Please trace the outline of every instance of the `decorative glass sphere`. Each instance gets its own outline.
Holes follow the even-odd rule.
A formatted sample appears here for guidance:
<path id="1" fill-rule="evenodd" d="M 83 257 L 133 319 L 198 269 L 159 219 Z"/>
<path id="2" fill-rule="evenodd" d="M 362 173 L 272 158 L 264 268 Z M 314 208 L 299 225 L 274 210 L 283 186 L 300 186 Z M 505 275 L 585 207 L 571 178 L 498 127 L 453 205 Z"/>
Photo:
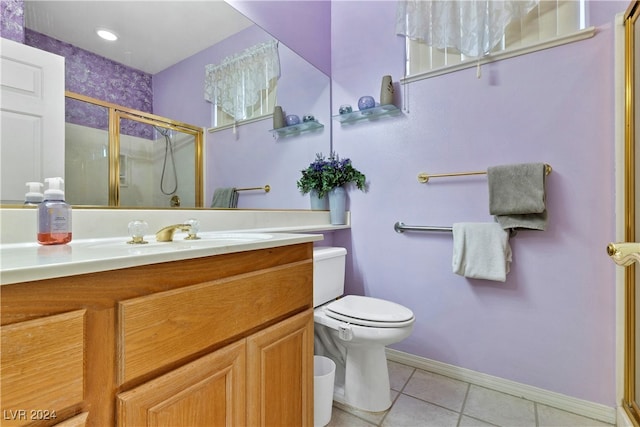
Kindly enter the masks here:
<path id="1" fill-rule="evenodd" d="M 287 126 L 291 126 L 296 125 L 300 123 L 300 119 L 299 116 L 295 115 L 287 115 L 286 118 L 286 122 Z"/>
<path id="2" fill-rule="evenodd" d="M 364 110 L 368 109 L 376 107 L 375 106 L 375 101 L 373 97 L 371 96 L 363 96 L 359 99 L 358 104 L 359 111 L 360 110 Z"/>
<path id="3" fill-rule="evenodd" d="M 347 104 L 346 104 L 339 106 L 339 114 L 341 114 L 341 115 L 350 113 L 353 111 L 351 105 Z"/>

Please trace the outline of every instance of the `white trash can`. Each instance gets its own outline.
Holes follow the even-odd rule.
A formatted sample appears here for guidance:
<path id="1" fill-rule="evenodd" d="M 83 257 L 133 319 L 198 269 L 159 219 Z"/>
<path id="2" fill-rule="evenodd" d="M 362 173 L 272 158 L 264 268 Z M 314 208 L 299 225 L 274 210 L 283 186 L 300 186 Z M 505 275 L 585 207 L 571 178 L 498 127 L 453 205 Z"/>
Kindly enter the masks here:
<path id="1" fill-rule="evenodd" d="M 322 427 L 327 425 L 331 419 L 336 365 L 329 357 L 314 355 L 314 427 Z"/>

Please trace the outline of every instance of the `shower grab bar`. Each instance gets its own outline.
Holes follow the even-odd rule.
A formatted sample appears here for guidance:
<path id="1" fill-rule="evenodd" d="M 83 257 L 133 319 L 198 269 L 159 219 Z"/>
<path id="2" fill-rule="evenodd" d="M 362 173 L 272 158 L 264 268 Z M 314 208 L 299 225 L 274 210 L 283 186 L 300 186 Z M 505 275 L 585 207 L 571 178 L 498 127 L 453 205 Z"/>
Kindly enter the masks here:
<path id="1" fill-rule="evenodd" d="M 239 188 L 235 188 L 235 191 L 241 191 L 258 190 L 262 190 L 266 193 L 270 192 L 271 187 L 268 184 L 262 187 L 257 187 Z"/>
<path id="2" fill-rule="evenodd" d="M 405 231 L 421 231 L 442 232 L 452 232 L 452 227 L 432 226 L 422 226 L 406 225 L 402 222 L 396 222 L 394 226 L 394 230 L 399 233 L 403 233 Z"/>
<path id="3" fill-rule="evenodd" d="M 460 172 L 450 173 L 430 174 L 423 172 L 419 173 L 417 177 L 418 182 L 423 183 L 428 183 L 430 178 L 446 177 L 457 176 L 482 175 L 487 174 L 487 171 L 474 171 L 470 172 Z M 545 164 L 545 175 L 549 175 L 552 171 L 552 167 L 548 164 Z"/>

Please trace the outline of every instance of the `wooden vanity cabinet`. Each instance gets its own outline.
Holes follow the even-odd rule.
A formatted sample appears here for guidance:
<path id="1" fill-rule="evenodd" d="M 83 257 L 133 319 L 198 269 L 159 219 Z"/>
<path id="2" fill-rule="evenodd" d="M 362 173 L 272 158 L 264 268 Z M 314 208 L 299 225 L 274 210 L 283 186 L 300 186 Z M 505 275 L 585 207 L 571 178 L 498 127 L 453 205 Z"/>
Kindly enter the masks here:
<path id="1" fill-rule="evenodd" d="M 201 358 L 131 390 L 118 395 L 118 425 L 123 427 L 144 426 L 302 426 L 312 424 L 312 415 L 313 347 L 309 338 L 313 336 L 313 311 L 308 310 Z"/>
<path id="2" fill-rule="evenodd" d="M 56 410 L 56 418 L 47 420 L 25 419 L 0 420 L 0 425 L 75 426 L 245 426 L 313 425 L 313 377 L 312 242 L 294 245 L 206 257 L 40 281 L 1 286 L 2 385 L 0 398 L 3 414 L 15 414 L 17 410 Z M 40 330 L 41 337 L 34 337 L 31 330 Z M 24 360 L 24 352 L 36 354 Z"/>

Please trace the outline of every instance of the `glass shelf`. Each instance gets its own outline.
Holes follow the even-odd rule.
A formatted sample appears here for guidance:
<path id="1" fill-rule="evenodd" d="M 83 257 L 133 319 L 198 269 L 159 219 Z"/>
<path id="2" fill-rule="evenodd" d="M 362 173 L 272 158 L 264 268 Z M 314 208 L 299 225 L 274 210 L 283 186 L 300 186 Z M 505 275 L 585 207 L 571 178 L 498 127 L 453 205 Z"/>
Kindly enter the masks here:
<path id="1" fill-rule="evenodd" d="M 350 113 L 342 114 L 333 116 L 333 118 L 342 124 L 353 123 L 358 121 L 376 119 L 385 116 L 397 115 L 401 113 L 400 109 L 394 105 L 388 104 L 364 110 L 354 111 Z"/>
<path id="2" fill-rule="evenodd" d="M 309 121 L 307 122 L 303 122 L 296 125 L 291 126 L 287 126 L 280 128 L 276 129 L 272 129 L 269 131 L 275 135 L 281 136 L 285 136 L 299 134 L 303 132 L 313 131 L 324 128 L 324 125 L 316 121 Z"/>

